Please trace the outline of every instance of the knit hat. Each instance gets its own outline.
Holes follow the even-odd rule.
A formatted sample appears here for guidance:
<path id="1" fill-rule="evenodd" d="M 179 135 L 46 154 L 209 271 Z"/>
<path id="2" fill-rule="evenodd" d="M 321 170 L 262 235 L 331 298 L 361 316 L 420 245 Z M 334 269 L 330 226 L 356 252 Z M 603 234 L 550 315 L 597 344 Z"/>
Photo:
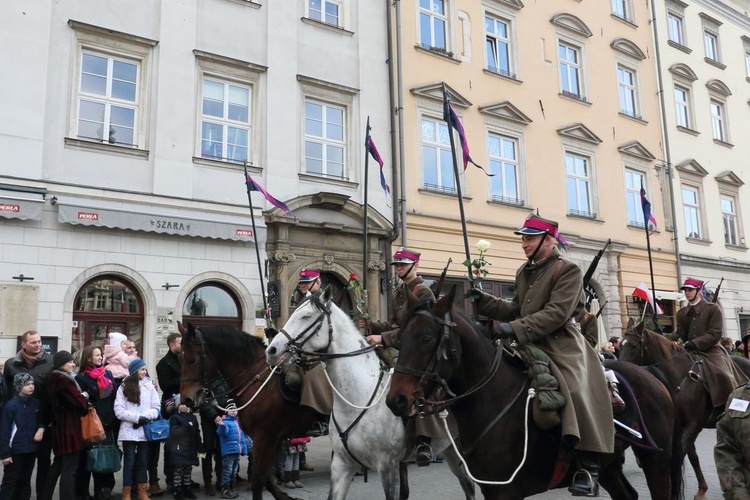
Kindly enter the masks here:
<path id="1" fill-rule="evenodd" d="M 237 411 L 237 407 L 235 403 L 230 399 L 225 408 L 227 412 L 232 411 Z"/>
<path id="2" fill-rule="evenodd" d="M 73 357 L 69 351 L 61 350 L 54 354 L 53 359 L 53 369 L 59 369 L 68 362 L 73 360 Z"/>
<path id="3" fill-rule="evenodd" d="M 109 345 L 116 347 L 121 347 L 121 343 L 127 340 L 127 338 L 124 334 L 117 332 L 110 332 L 109 335 Z"/>
<path id="4" fill-rule="evenodd" d="M 13 382 L 15 393 L 18 394 L 24 386 L 31 382 L 35 382 L 33 376 L 27 373 L 19 373 L 14 376 Z"/>
<path id="5" fill-rule="evenodd" d="M 128 368 L 129 374 L 132 375 L 138 371 L 140 369 L 146 366 L 146 363 L 140 358 L 136 358 L 129 362 Z"/>

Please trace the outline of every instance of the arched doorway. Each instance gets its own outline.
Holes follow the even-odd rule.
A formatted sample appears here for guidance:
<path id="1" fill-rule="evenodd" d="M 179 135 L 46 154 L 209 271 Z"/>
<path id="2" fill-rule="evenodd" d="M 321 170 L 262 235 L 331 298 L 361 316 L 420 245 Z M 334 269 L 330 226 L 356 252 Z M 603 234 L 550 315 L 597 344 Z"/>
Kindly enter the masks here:
<path id="1" fill-rule="evenodd" d="M 234 293 L 226 286 L 217 282 L 205 282 L 194 288 L 188 295 L 183 305 L 182 316 L 183 324 L 191 323 L 196 326 L 230 325 L 238 330 L 242 330 L 242 312 L 240 302 Z"/>
<path id="2" fill-rule="evenodd" d="M 76 351 L 88 345 L 104 346 L 108 341 L 108 335 L 114 332 L 121 333 L 136 344 L 137 352 L 143 352 L 143 301 L 133 285 L 117 276 L 101 275 L 86 282 L 77 292 L 74 307 L 72 341 L 72 351 Z"/>

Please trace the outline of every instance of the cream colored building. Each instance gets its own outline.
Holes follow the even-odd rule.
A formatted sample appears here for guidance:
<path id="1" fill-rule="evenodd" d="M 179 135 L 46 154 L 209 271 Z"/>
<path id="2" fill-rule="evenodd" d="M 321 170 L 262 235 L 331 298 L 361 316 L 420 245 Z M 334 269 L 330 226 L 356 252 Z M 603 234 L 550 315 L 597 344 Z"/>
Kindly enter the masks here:
<path id="1" fill-rule="evenodd" d="M 593 276 L 592 287 L 606 305 L 604 315 L 609 334 L 618 334 L 629 312 L 633 314 L 630 295 L 641 280 L 650 284 L 644 225 L 639 189 L 644 186 L 659 226 L 651 238 L 656 289 L 670 291 L 677 290 L 674 249 L 669 218 L 669 180 L 664 169 L 659 106 L 650 13 L 642 2 L 627 0 L 608 2 L 535 2 L 516 0 L 418 0 L 395 3 L 400 18 L 403 77 L 403 147 L 405 159 L 406 246 L 422 252 L 421 273 L 435 278 L 449 258 L 453 259 L 449 275 L 453 281 L 462 282 L 465 254 L 446 124 L 443 120 L 441 84 L 446 82 L 453 106 L 465 129 L 473 160 L 497 175 L 489 177 L 470 164 L 460 178 L 472 259 L 478 257 L 474 242 L 484 238 L 493 244 L 486 258 L 492 263 L 486 283 L 496 295 L 508 295 L 517 268 L 524 262 L 518 236 L 512 233 L 533 210 L 560 223 L 561 232 L 573 246 L 567 254 L 584 270 L 609 237 L 613 241 Z"/>
<path id="2" fill-rule="evenodd" d="M 669 160 L 673 169 L 678 240 L 682 275 L 706 280 L 709 288 L 713 290 L 724 277 L 719 302 L 723 307 L 727 334 L 737 339 L 750 325 L 750 262 L 746 238 L 750 227 L 746 214 L 750 208 L 746 184 L 749 175 L 750 142 L 746 139 L 750 126 L 750 20 L 747 13 L 750 1 L 667 0 L 657 3 L 658 37 L 665 91 L 665 134 L 669 144 Z"/>

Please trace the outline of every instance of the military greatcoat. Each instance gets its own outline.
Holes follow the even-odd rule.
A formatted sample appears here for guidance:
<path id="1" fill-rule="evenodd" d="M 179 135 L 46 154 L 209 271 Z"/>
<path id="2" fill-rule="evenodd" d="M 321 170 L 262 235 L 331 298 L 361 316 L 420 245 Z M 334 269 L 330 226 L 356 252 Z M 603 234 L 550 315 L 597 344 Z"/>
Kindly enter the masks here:
<path id="1" fill-rule="evenodd" d="M 700 299 L 698 303 L 681 309 L 677 314 L 677 328 L 672 338 L 693 342 L 698 350 L 706 354 L 705 360 L 707 367 L 705 374 L 712 400 L 713 406 L 723 406 L 731 392 L 740 384 L 747 382 L 747 378 L 737 369 L 725 349 L 720 346 L 719 342 L 723 335 L 723 314 L 721 306 Z"/>
<path id="2" fill-rule="evenodd" d="M 579 450 L 603 453 L 612 453 L 614 449 L 613 415 L 605 377 L 597 354 L 584 338 L 575 319 L 584 309 L 582 273 L 577 265 L 563 258 L 557 249 L 553 249 L 552 254 L 543 261 L 521 266 L 516 273 L 515 294 L 512 300 L 499 299 L 485 293 L 478 305 L 480 313 L 496 320 L 509 321 L 520 344 L 533 343 L 549 355 L 555 365 L 550 367 L 560 384 L 560 390 L 568 402 L 562 412 L 562 432 L 569 444 Z"/>
<path id="3" fill-rule="evenodd" d="M 726 412 L 717 424 L 717 443 L 714 449 L 714 457 L 721 488 L 725 499 L 734 500 L 750 500 L 750 383 L 736 389 L 728 398 Z M 735 410 L 729 409 L 731 403 L 735 400 Z"/>

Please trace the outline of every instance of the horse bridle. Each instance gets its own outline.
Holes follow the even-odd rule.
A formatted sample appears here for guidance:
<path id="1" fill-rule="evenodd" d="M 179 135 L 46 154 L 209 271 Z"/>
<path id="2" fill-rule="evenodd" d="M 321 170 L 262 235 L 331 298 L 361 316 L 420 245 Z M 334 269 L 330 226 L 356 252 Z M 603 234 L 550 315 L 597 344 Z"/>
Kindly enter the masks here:
<path id="1" fill-rule="evenodd" d="M 502 349 L 496 349 L 492 365 L 487 376 L 460 395 L 456 395 L 450 388 L 447 381 L 437 373 L 440 357 L 458 364 L 459 355 L 455 337 L 452 330 L 457 324 L 451 321 L 450 311 L 446 312 L 442 319 L 428 310 L 420 309 L 412 314 L 426 317 L 442 326 L 442 332 L 439 341 L 424 370 L 418 370 L 398 364 L 394 367 L 394 371 L 417 377 L 419 381 L 413 392 L 419 416 L 436 413 L 480 390 L 485 385 L 493 378 L 498 369 L 502 359 Z M 439 395 L 442 391 L 450 398 L 436 401 L 429 399 L 434 395 Z M 435 387 L 429 394 L 425 394 L 425 387 L 428 382 L 433 382 Z M 425 405 L 430 406 L 430 409 L 424 409 Z M 450 349 L 450 357 L 446 354 Z"/>
<path id="2" fill-rule="evenodd" d="M 703 360 L 694 358 L 688 351 L 684 350 L 677 354 L 686 354 L 692 362 L 692 365 L 687 374 L 677 386 L 676 391 L 680 391 L 688 379 L 698 383 L 706 384 L 706 380 L 703 374 Z M 645 335 L 643 331 L 638 333 L 626 332 L 624 336 L 633 335 L 637 336 L 639 341 L 639 362 L 645 362 L 648 351 L 645 340 Z M 697 371 L 692 370 L 697 366 Z M 657 366 L 661 363 L 657 363 L 653 366 Z"/>

